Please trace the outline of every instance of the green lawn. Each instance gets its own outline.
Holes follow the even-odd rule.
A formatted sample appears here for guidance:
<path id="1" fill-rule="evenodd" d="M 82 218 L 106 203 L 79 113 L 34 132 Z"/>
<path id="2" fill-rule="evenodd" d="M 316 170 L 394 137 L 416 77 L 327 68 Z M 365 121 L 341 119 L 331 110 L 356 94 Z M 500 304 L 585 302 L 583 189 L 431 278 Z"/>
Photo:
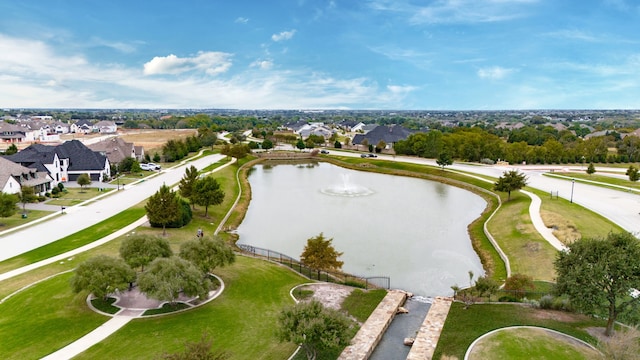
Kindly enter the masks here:
<path id="1" fill-rule="evenodd" d="M 72 206 L 93 198 L 106 192 L 109 192 L 115 189 L 102 189 L 102 191 L 99 189 L 94 187 L 82 188 L 73 187 L 65 188 L 66 192 L 61 192 L 59 198 L 52 198 L 44 203 L 48 205 L 61 206 Z"/>
<path id="2" fill-rule="evenodd" d="M 32 221 L 43 217 L 52 213 L 47 211 L 33 210 L 26 210 L 27 218 L 22 217 L 22 207 L 13 215 L 9 217 L 0 218 L 0 231 L 4 231 L 18 226 L 26 224 Z"/>
<path id="3" fill-rule="evenodd" d="M 550 176 L 559 179 L 563 179 L 564 176 L 566 181 L 570 182 L 572 178 L 576 179 L 577 184 L 581 180 L 586 180 L 598 182 L 602 183 L 602 185 L 594 184 L 589 184 L 597 186 L 610 187 L 606 185 L 614 185 L 621 186 L 627 188 L 640 189 L 640 182 L 633 182 L 628 180 L 628 178 L 624 179 L 604 175 L 600 175 L 597 173 L 590 175 L 583 172 L 568 172 L 559 174 L 553 173 L 547 173 L 543 175 Z"/>
<path id="4" fill-rule="evenodd" d="M 69 285 L 69 280 L 72 274 L 66 273 L 37 284 L 25 291 L 18 293 L 0 305 L 0 334 L 2 341 L 0 341 L 0 358 L 7 359 L 34 359 L 42 357 L 65 346 L 104 323 L 109 319 L 90 310 L 85 303 L 86 294 L 82 295 L 73 294 Z"/>
<path id="5" fill-rule="evenodd" d="M 281 343 L 275 336 L 276 319 L 281 308 L 295 304 L 289 295 L 289 289 L 307 280 L 287 269 L 261 260 L 239 256 L 235 264 L 215 271 L 225 282 L 225 290 L 221 296 L 208 304 L 194 310 L 153 319 L 137 319 L 128 324 L 118 332 L 79 356 L 78 359 L 154 359 L 164 352 L 172 352 L 181 351 L 185 341 L 196 341 L 200 339 L 203 332 L 207 332 L 213 340 L 213 349 L 221 348 L 232 354 L 231 359 L 285 359 L 292 354 L 296 346 L 290 343 Z"/>
<path id="6" fill-rule="evenodd" d="M 526 306 L 515 304 L 481 304 L 471 305 L 468 309 L 464 309 L 464 304 L 458 303 L 453 303 L 447 318 L 437 346 L 433 358 L 438 360 L 442 355 L 455 356 L 462 360 L 467 349 L 475 339 L 488 332 L 503 327 L 522 325 L 538 326 L 556 330 L 570 335 L 594 345 L 598 342 L 584 330 L 589 327 L 600 327 L 605 326 L 605 321 L 592 319 L 586 316 L 550 310 L 539 310 Z"/>
<path id="7" fill-rule="evenodd" d="M 496 332 L 484 338 L 475 345 L 469 357 L 470 360 L 480 360 L 487 359 L 500 360 L 523 359 L 550 360 L 601 360 L 604 356 L 599 352 L 586 346 L 572 343 L 570 340 L 538 328 L 514 328 Z"/>

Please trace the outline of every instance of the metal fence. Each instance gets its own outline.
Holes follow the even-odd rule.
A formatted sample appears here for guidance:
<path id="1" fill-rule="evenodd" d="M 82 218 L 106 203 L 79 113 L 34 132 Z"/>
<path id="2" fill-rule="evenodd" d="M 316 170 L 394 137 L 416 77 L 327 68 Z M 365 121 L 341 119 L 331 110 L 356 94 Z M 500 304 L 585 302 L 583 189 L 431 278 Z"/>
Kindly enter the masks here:
<path id="1" fill-rule="evenodd" d="M 266 259 L 267 260 L 276 262 L 289 267 L 295 271 L 311 279 L 322 281 L 335 283 L 357 287 L 368 289 L 373 288 L 379 288 L 390 289 L 390 277 L 386 276 L 371 276 L 367 277 L 350 274 L 342 272 L 324 271 L 319 271 L 306 266 L 296 259 L 276 251 L 239 243 L 238 247 L 244 255 L 245 254 Z"/>

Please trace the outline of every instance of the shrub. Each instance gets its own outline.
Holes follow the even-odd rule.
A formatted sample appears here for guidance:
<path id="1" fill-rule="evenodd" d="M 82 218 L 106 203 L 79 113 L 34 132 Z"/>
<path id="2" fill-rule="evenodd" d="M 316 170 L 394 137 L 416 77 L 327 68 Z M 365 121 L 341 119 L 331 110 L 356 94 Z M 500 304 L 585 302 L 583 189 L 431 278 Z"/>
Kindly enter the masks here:
<path id="1" fill-rule="evenodd" d="M 37 199 L 39 203 L 40 202 L 43 202 L 47 200 L 47 197 L 43 195 L 39 195 Z"/>
<path id="2" fill-rule="evenodd" d="M 57 184 L 57 186 L 58 190 L 63 191 L 61 190 L 65 190 L 65 188 L 64 184 L 60 182 L 60 183 Z"/>
<path id="3" fill-rule="evenodd" d="M 540 308 L 543 309 L 552 309 L 554 298 L 552 295 L 545 295 L 540 299 L 539 304 Z"/>
<path id="4" fill-rule="evenodd" d="M 60 189 L 57 187 L 55 187 L 51 189 L 51 194 L 55 195 L 54 196 L 59 194 L 60 193 Z M 44 195 L 47 196 L 48 192 Z"/>
<path id="5" fill-rule="evenodd" d="M 567 298 L 561 297 L 557 297 L 559 298 L 554 299 L 552 305 L 552 309 L 557 310 L 559 310 L 571 312 L 574 310 L 569 299 Z"/>
<path id="6" fill-rule="evenodd" d="M 517 300 L 515 297 L 508 295 L 506 295 L 501 297 L 497 300 L 500 302 L 518 302 L 518 298 Z"/>
<path id="7" fill-rule="evenodd" d="M 51 193 L 47 192 L 45 193 L 45 197 L 49 198 L 50 196 L 51 198 Z"/>

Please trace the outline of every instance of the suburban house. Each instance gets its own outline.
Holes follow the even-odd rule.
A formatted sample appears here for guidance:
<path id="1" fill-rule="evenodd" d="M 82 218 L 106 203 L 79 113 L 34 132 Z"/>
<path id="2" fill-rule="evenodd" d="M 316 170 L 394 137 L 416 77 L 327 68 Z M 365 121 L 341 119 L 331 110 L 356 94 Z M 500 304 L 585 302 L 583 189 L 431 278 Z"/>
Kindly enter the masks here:
<path id="1" fill-rule="evenodd" d="M 33 142 L 37 139 L 39 135 L 39 131 L 33 131 L 27 128 L 17 125 L 4 122 L 0 122 L 0 141 L 4 143 L 13 144 L 17 144 L 27 142 Z"/>
<path id="2" fill-rule="evenodd" d="M 384 125 L 380 125 L 365 134 L 356 134 L 352 141 L 352 145 L 361 145 L 366 138 L 368 144 L 375 146 L 381 141 L 385 141 L 387 149 L 393 148 L 393 144 L 400 140 L 405 140 L 408 136 L 412 134 L 411 130 L 405 128 L 400 125 L 392 125 L 388 126 Z"/>
<path id="3" fill-rule="evenodd" d="M 106 156 L 111 164 L 118 164 L 127 157 L 131 157 L 139 162 L 144 159 L 144 149 L 140 146 L 136 146 L 132 143 L 127 142 L 118 137 L 112 137 L 87 146 L 93 151 L 98 152 Z"/>
<path id="4" fill-rule="evenodd" d="M 46 172 L 41 172 L 35 169 L 25 167 L 0 156 L 0 188 L 1 192 L 11 194 L 19 194 L 24 186 L 33 188 L 36 194 L 42 195 L 51 189 L 51 184 L 52 180 Z"/>
<path id="5" fill-rule="evenodd" d="M 311 135 L 317 135 L 322 136 L 326 139 L 332 136 L 334 131 L 328 127 L 323 123 L 319 122 L 313 123 L 308 123 L 304 121 L 298 121 L 295 123 L 290 123 L 285 125 L 286 128 L 291 130 L 300 136 L 304 139 L 308 138 Z"/>
<path id="6" fill-rule="evenodd" d="M 115 122 L 111 121 L 100 121 L 93 125 L 93 131 L 96 132 L 108 134 L 115 133 L 117 132 L 117 126 Z"/>
<path id="7" fill-rule="evenodd" d="M 98 181 L 111 176 L 110 171 L 110 163 L 106 156 L 93 151 L 77 140 L 72 140 L 56 146 L 38 144 L 34 144 L 15 154 L 4 157 L 7 159 L 26 167 L 39 170 L 48 173 L 55 186 L 59 182 L 76 181 L 79 175 L 84 173 L 89 175 L 92 181 Z"/>
<path id="8" fill-rule="evenodd" d="M 106 156 L 91 150 L 81 142 L 77 140 L 72 140 L 56 146 L 55 151 L 60 159 L 68 159 L 67 176 L 67 181 L 76 181 L 81 174 L 88 174 L 92 181 L 100 181 L 111 177 L 110 168 L 110 163 Z"/>
<path id="9" fill-rule="evenodd" d="M 85 133 L 85 134 L 93 132 L 93 125 L 90 121 L 86 120 L 80 120 L 70 125 L 70 132 L 73 133 Z"/>

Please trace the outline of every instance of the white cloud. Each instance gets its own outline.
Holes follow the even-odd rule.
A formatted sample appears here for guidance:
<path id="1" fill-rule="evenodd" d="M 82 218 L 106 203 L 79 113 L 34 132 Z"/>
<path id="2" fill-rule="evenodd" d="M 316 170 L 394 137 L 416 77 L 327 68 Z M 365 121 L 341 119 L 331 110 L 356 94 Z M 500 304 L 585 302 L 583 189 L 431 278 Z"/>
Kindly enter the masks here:
<path id="1" fill-rule="evenodd" d="M 197 56 L 191 57 L 181 58 L 173 54 L 163 57 L 155 57 L 150 61 L 144 64 L 144 75 L 169 74 L 178 74 L 194 70 L 203 71 L 210 75 L 214 75 L 226 72 L 231 67 L 232 63 L 230 59 L 231 55 L 227 53 L 219 52 L 199 52 Z"/>
<path id="2" fill-rule="evenodd" d="M 97 37 L 93 37 L 90 45 L 103 46 L 111 48 L 123 53 L 132 53 L 136 51 L 136 44 L 142 43 L 140 42 L 129 43 L 105 40 Z"/>
<path id="3" fill-rule="evenodd" d="M 406 86 L 392 85 L 388 85 L 387 88 L 391 93 L 396 94 L 405 94 L 416 90 L 418 88 L 414 86 Z"/>
<path id="4" fill-rule="evenodd" d="M 277 42 L 290 39 L 295 35 L 296 31 L 294 28 L 293 30 L 280 32 L 279 34 L 273 34 L 271 37 L 272 40 L 276 42 Z"/>
<path id="5" fill-rule="evenodd" d="M 183 74 L 179 77 L 145 76 L 138 67 L 121 64 L 108 65 L 89 62 L 85 56 L 65 50 L 58 53 L 55 46 L 50 46 L 44 42 L 10 37 L 0 34 L 0 107 L 15 108 L 182 108 L 292 109 L 303 108 L 399 108 L 404 95 L 401 87 L 380 89 L 376 83 L 367 78 L 339 78 L 305 69 L 297 70 L 261 70 L 272 65 L 271 60 L 261 60 L 233 75 L 223 71 L 231 65 L 230 54 L 211 52 L 201 52 L 194 56 L 183 58 L 174 55 L 155 58 L 147 63 L 145 69 L 148 74 Z M 218 73 L 217 77 L 198 76 L 197 71 Z"/>
<path id="6" fill-rule="evenodd" d="M 257 60 L 250 64 L 250 67 L 255 67 L 263 70 L 267 70 L 273 67 L 273 62 L 270 60 Z"/>
<path id="7" fill-rule="evenodd" d="M 247 18 L 241 17 L 237 17 L 239 18 L 236 18 L 234 22 L 237 23 L 245 24 L 248 23 L 249 19 Z"/>
<path id="8" fill-rule="evenodd" d="M 497 66 L 493 66 L 495 67 L 483 68 L 479 69 L 477 73 L 480 78 L 490 79 L 495 80 L 504 78 L 514 71 L 511 69 L 504 68 Z"/>

